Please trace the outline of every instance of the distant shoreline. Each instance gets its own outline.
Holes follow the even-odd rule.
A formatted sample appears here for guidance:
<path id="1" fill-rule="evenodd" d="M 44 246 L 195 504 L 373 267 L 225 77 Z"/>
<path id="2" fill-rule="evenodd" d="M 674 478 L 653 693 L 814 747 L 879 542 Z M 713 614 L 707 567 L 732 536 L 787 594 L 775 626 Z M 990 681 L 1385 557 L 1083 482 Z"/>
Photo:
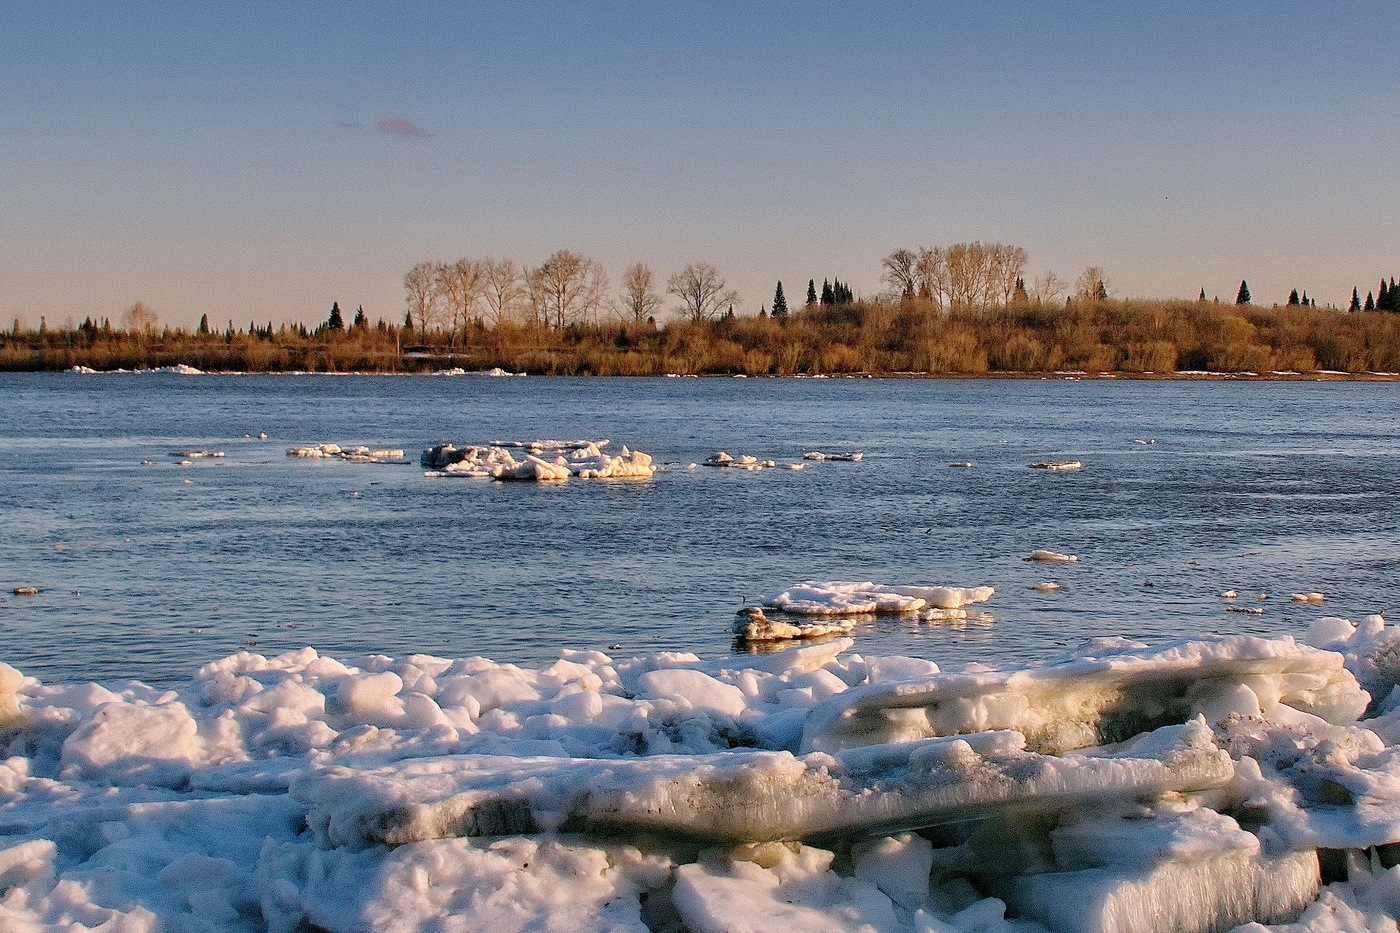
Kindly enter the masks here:
<path id="1" fill-rule="evenodd" d="M 286 370 L 242 371 L 238 370 L 206 371 L 191 368 L 179 373 L 171 367 L 141 369 L 93 370 L 11 370 L 12 373 L 63 374 L 78 376 L 144 375 L 209 376 L 237 376 L 402 377 L 464 379 L 530 378 L 535 379 L 580 378 L 603 380 L 614 379 L 708 379 L 827 380 L 955 380 L 1093 381 L 1330 382 L 1400 382 L 1400 373 L 1382 372 L 1351 373 L 1336 371 L 1299 372 L 1227 372 L 1189 371 L 1165 373 L 1052 371 L 1048 372 L 925 373 L 919 372 L 877 372 L 794 374 L 707 374 L 606 375 L 532 374 L 523 372 L 377 371 L 372 370 L 332 371 Z"/>

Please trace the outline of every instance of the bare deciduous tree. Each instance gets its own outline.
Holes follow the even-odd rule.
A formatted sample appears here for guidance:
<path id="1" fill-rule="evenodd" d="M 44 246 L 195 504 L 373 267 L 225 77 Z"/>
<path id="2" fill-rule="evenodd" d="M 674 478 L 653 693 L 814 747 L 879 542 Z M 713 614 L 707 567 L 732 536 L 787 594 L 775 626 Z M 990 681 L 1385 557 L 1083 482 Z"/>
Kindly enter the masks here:
<path id="1" fill-rule="evenodd" d="M 137 300 L 124 314 L 124 319 L 127 329 L 135 333 L 150 334 L 154 332 L 158 319 L 156 313 L 148 306 Z"/>
<path id="2" fill-rule="evenodd" d="M 1082 272 L 1075 284 L 1075 298 L 1090 303 L 1107 300 L 1109 296 L 1108 291 L 1108 281 L 1103 267 L 1089 266 Z"/>
<path id="3" fill-rule="evenodd" d="M 522 315 L 528 295 L 522 272 L 513 260 L 487 258 L 481 262 L 483 277 L 483 288 L 482 299 L 489 322 L 493 327 L 518 320 Z"/>
<path id="4" fill-rule="evenodd" d="M 458 332 L 466 325 L 483 293 L 484 279 L 482 264 L 467 258 L 461 258 L 454 262 L 435 264 L 435 286 L 445 307 L 454 345 Z"/>
<path id="5" fill-rule="evenodd" d="M 908 299 L 915 297 L 918 279 L 918 255 L 913 251 L 901 247 L 882 259 L 882 279 L 899 298 Z"/>
<path id="6" fill-rule="evenodd" d="M 607 288 L 607 277 L 600 264 L 591 258 L 565 250 L 560 250 L 551 255 L 543 264 L 530 272 L 527 281 L 531 303 L 542 320 L 561 330 L 566 324 L 585 322 L 593 316 L 606 300 Z"/>
<path id="7" fill-rule="evenodd" d="M 624 320 L 632 324 L 641 324 L 653 315 L 662 302 L 662 298 L 655 288 L 655 277 L 651 269 L 643 263 L 637 263 L 628 267 L 623 276 L 621 296 L 621 313 Z"/>
<path id="8" fill-rule="evenodd" d="M 405 275 L 404 284 L 406 292 L 406 302 L 410 321 L 421 331 L 428 330 L 437 323 L 440 307 L 440 296 L 437 283 L 436 264 L 431 262 L 420 262 L 412 267 Z"/>
<path id="9" fill-rule="evenodd" d="M 1027 256 L 1023 248 L 1007 244 L 972 242 L 943 247 L 920 247 L 916 252 L 904 249 L 897 250 L 882 260 L 883 278 L 903 296 L 914 297 L 934 302 L 937 307 L 961 311 L 1008 306 L 1015 292 L 1016 283 L 1024 268 Z"/>
<path id="10" fill-rule="evenodd" d="M 667 278 L 667 292 L 681 300 L 681 311 L 689 320 L 698 321 L 719 317 L 725 308 L 738 300 L 736 292 L 726 288 L 726 283 L 714 266 L 707 262 L 690 263 L 679 273 Z"/>
<path id="11" fill-rule="evenodd" d="M 1069 287 L 1069 283 L 1064 281 L 1053 271 L 1047 271 L 1035 279 L 1031 293 L 1031 298 L 1036 305 L 1047 305 L 1057 300 Z"/>

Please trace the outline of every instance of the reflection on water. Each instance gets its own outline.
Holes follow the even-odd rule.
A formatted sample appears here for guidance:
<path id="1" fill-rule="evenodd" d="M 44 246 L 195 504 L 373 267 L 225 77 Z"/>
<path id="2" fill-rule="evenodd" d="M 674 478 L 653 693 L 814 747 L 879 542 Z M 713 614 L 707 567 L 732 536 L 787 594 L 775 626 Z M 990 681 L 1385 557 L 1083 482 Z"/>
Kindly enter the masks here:
<path id="1" fill-rule="evenodd" d="M 804 579 L 997 587 L 985 620 L 935 624 L 885 615 L 856 625 L 857 652 L 925 656 L 941 664 L 1022 662 L 1056 654 L 1088 637 L 1122 635 L 1149 641 L 1213 631 L 1292 634 L 1323 614 L 1357 617 L 1392 607 L 1400 590 L 1394 481 L 1400 434 L 1400 384 L 861 380 L 608 380 L 0 375 L 0 658 L 46 680 L 130 677 L 172 684 L 204 662 L 246 647 L 269 654 L 309 644 L 335 656 L 423 653 L 537 663 L 568 646 L 629 654 L 675 649 L 712 657 L 730 653 L 733 612 Z M 286 447 L 328 442 L 417 452 L 438 442 L 473 443 L 498 438 L 612 438 L 682 468 L 724 449 L 784 463 L 810 450 L 865 452 L 862 461 L 811 461 L 803 471 L 669 470 L 644 483 L 572 480 L 550 485 L 424 479 L 418 466 L 286 458 Z M 1258 615 L 1229 612 L 1217 593 L 1271 594 Z M 1037 548 L 1078 555 L 1078 563 L 1025 563 Z M 1080 471 L 1034 471 L 1030 463 L 1079 459 Z M 171 453 L 223 451 L 181 466 Z M 1293 603 L 1289 593 L 1323 592 L 1323 603 Z M 20 584 L 43 589 L 31 597 L 10 594 Z"/>

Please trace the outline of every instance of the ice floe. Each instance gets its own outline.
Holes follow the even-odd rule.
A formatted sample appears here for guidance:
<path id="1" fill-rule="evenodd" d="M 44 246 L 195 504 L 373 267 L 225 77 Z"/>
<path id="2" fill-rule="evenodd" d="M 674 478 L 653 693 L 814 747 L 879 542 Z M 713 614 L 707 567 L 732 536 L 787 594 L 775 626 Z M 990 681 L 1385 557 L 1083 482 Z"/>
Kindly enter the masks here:
<path id="1" fill-rule="evenodd" d="M 858 462 L 863 460 L 863 451 L 837 452 L 807 451 L 803 456 L 805 460 L 820 461 L 828 460 L 837 461 Z"/>
<path id="2" fill-rule="evenodd" d="M 372 448 L 365 446 L 344 447 L 333 443 L 319 443 L 321 444 L 289 447 L 286 452 L 289 458 L 319 459 L 338 459 L 352 462 L 369 463 L 404 462 L 404 450 L 395 448 Z"/>
<path id="3" fill-rule="evenodd" d="M 1288 932 L 1395 930 L 1400 894 L 1400 698 L 1400 632 L 1375 615 L 1357 624 L 1331 616 L 1313 623 L 1304 646 L 1289 638 L 1220 637 L 1152 646 L 1105 638 L 1062 658 L 1019 669 L 942 670 L 928 659 L 860 657 L 844 637 L 767 654 L 703 660 L 681 652 L 626 659 L 574 650 L 539 668 L 419 655 L 339 660 L 305 649 L 270 658 L 245 652 L 205 665 L 187 682 L 166 691 L 137 683 L 44 684 L 0 663 L 0 930 L 425 932 L 430 930 L 859 931 L 866 933 L 1199 933 L 1282 923 Z"/>
<path id="4" fill-rule="evenodd" d="M 754 643 L 822 637 L 850 632 L 856 624 L 854 620 L 846 618 L 822 619 L 818 621 L 803 619 L 795 622 L 768 618 L 759 607 L 747 607 L 737 612 L 734 627 L 734 634 L 743 641 Z"/>
<path id="5" fill-rule="evenodd" d="M 421 461 L 429 477 L 456 477 L 527 481 L 559 481 L 571 478 L 645 478 L 654 476 L 656 469 L 649 454 L 623 446 L 618 454 L 608 454 L 603 449 L 611 442 L 603 441 L 576 441 L 494 442 L 489 445 L 457 448 L 448 442 L 423 451 Z M 523 458 L 516 459 L 515 452 L 523 452 Z"/>
<path id="6" fill-rule="evenodd" d="M 1031 468 L 1053 471 L 1069 471 L 1081 469 L 1083 465 L 1081 461 L 1045 461 L 1030 464 Z"/>
<path id="7" fill-rule="evenodd" d="M 1058 552 L 1050 550 L 1038 549 L 1032 551 L 1031 555 L 1025 559 L 1029 561 L 1070 562 L 1078 562 L 1078 556 Z"/>
<path id="8" fill-rule="evenodd" d="M 791 614 L 809 616 L 916 612 L 926 609 L 955 610 L 972 603 L 983 602 L 995 595 L 993 587 L 903 586 L 878 585 L 872 582 L 836 582 L 806 581 L 764 598 L 765 605 Z"/>

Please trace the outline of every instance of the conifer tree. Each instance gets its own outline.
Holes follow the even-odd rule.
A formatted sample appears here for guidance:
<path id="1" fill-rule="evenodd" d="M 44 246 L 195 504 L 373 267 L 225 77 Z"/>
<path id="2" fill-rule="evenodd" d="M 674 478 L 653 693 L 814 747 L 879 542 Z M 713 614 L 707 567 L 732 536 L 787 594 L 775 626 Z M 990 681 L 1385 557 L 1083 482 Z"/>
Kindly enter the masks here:
<path id="1" fill-rule="evenodd" d="M 206 335 L 209 333 L 209 327 L 207 314 L 202 314 L 197 329 L 197 334 Z"/>
<path id="2" fill-rule="evenodd" d="M 334 301 L 327 321 L 326 328 L 332 330 L 343 330 L 344 326 L 342 316 L 337 302 Z"/>
<path id="3" fill-rule="evenodd" d="M 1023 277 L 1018 276 L 1015 281 L 1013 292 L 1012 301 L 1013 305 L 1018 306 L 1024 306 L 1029 304 L 1029 297 Z"/>
<path id="4" fill-rule="evenodd" d="M 1206 292 L 1203 286 L 1200 290 L 1198 301 L 1201 303 L 1205 303 L 1207 300 Z"/>
<path id="5" fill-rule="evenodd" d="M 353 321 L 352 326 L 357 329 L 365 329 L 368 325 L 367 318 L 363 310 L 363 306 L 361 305 L 357 308 L 357 312 Z"/>
<path id="6" fill-rule="evenodd" d="M 772 316 L 776 318 L 780 318 L 788 315 L 788 309 L 783 289 L 782 282 L 778 280 L 772 304 Z"/>
<path id="7" fill-rule="evenodd" d="M 1374 293 L 1368 292 L 1364 306 L 1364 311 L 1372 311 L 1376 310 L 1376 306 L 1373 294 Z"/>
<path id="8" fill-rule="evenodd" d="M 1358 289 L 1354 287 L 1350 304 L 1348 310 L 1351 312 L 1355 312 L 1361 310 L 1361 306 Z"/>
<path id="9" fill-rule="evenodd" d="M 834 294 L 829 280 L 824 279 L 820 297 L 820 303 L 824 306 L 831 306 L 834 302 Z"/>
<path id="10" fill-rule="evenodd" d="M 805 302 L 808 307 L 817 304 L 818 298 L 814 283 L 814 279 L 809 279 L 809 283 Z"/>
<path id="11" fill-rule="evenodd" d="M 1287 302 L 1288 306 L 1297 306 L 1301 304 L 1300 298 L 1298 290 L 1295 287 L 1290 293 Z"/>
<path id="12" fill-rule="evenodd" d="M 1237 296 L 1236 301 L 1236 305 L 1247 305 L 1252 303 L 1252 297 L 1246 281 L 1242 280 Z"/>
<path id="13" fill-rule="evenodd" d="M 1386 280 L 1382 278 L 1379 284 L 1376 301 L 1376 310 L 1389 311 L 1394 310 L 1394 296 Z"/>

